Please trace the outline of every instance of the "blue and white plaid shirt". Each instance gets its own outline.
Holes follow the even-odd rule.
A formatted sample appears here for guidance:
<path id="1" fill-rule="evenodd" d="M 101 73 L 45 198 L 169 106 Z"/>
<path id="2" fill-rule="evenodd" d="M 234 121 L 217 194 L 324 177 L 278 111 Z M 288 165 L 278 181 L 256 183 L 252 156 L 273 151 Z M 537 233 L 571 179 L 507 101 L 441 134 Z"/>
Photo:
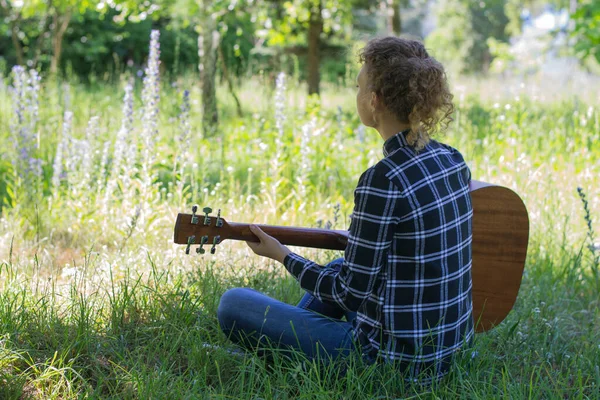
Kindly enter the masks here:
<path id="1" fill-rule="evenodd" d="M 384 144 L 384 159 L 362 173 L 354 193 L 355 201 L 343 263 L 339 272 L 324 268 L 294 253 L 287 256 L 283 262 L 289 272 L 297 278 L 302 288 L 324 303 L 333 303 L 348 311 L 357 311 L 353 334 L 364 355 L 370 359 L 397 362 L 414 377 L 424 371 L 433 378 L 446 374 L 453 354 L 473 337 L 471 264 L 472 260 L 472 207 L 469 191 L 470 171 L 461 154 L 452 147 L 433 141 L 417 153 L 406 141 L 406 131 L 389 138 Z"/>

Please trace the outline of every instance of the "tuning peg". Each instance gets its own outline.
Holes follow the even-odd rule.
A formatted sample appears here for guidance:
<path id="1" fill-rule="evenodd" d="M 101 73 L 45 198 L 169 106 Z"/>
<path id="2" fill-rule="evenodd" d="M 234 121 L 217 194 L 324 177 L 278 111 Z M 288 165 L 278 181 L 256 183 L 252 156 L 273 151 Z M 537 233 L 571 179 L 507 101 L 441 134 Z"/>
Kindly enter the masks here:
<path id="1" fill-rule="evenodd" d="M 220 242 L 220 235 L 218 235 L 213 238 L 213 244 L 210 251 L 212 253 L 210 254 L 215 254 L 216 249 L 216 245 Z"/>
<path id="2" fill-rule="evenodd" d="M 188 254 L 190 253 L 190 249 L 191 245 L 195 243 L 195 236 L 189 236 L 187 242 L 186 251 L 185 249 L 186 254 Z"/>
<path id="3" fill-rule="evenodd" d="M 218 209 L 218 213 L 216 221 L 216 227 L 222 227 L 223 225 L 223 221 L 220 216 L 221 212 L 221 209 Z"/>
<path id="4" fill-rule="evenodd" d="M 198 217 L 196 214 L 196 213 L 198 209 L 198 205 L 194 205 L 192 208 L 192 214 L 193 212 L 191 219 L 191 224 L 198 224 Z"/>
<path id="5" fill-rule="evenodd" d="M 200 246 L 196 249 L 197 253 L 202 254 L 206 253 L 205 252 L 205 248 L 204 250 L 203 245 L 207 243 L 208 241 L 208 236 L 206 235 L 204 236 L 202 236 L 201 239 Z"/>
<path id="6" fill-rule="evenodd" d="M 209 225 L 211 220 L 209 216 L 209 213 L 213 212 L 211 211 L 213 210 L 209 207 L 205 207 L 204 206 L 203 211 L 205 214 L 204 221 L 204 225 L 208 226 Z"/>

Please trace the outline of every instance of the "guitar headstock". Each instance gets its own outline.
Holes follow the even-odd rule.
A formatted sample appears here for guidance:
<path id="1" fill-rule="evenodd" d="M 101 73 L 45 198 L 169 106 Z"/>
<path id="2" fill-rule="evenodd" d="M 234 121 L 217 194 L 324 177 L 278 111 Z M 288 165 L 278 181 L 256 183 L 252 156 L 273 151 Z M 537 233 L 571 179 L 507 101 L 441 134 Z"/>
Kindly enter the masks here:
<path id="1" fill-rule="evenodd" d="M 174 244 L 186 244 L 186 254 L 190 253 L 191 246 L 198 245 L 195 251 L 199 254 L 203 254 L 207 251 L 203 246 L 210 246 L 210 253 L 214 254 L 216 250 L 216 245 L 231 236 L 231 228 L 225 219 L 221 217 L 221 211 L 219 208 L 217 216 L 209 215 L 213 210 L 208 207 L 204 207 L 202 211 L 204 215 L 198 215 L 198 205 L 192 206 L 192 214 L 179 213 L 176 222 L 174 230 Z"/>

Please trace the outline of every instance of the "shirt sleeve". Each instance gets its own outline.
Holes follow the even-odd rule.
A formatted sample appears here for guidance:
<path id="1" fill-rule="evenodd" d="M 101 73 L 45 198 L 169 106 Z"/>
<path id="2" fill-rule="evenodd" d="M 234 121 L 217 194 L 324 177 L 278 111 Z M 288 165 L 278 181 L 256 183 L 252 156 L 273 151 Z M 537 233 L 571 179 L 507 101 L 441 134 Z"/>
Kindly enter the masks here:
<path id="1" fill-rule="evenodd" d="M 394 230 L 398 220 L 396 209 L 400 191 L 389 179 L 372 167 L 362 174 L 354 194 L 354 208 L 351 218 L 348 242 L 344 256 L 344 261 L 339 272 L 325 268 L 294 253 L 290 253 L 284 260 L 284 264 L 288 271 L 298 279 L 301 287 L 323 302 L 336 304 L 348 311 L 357 311 L 361 305 L 371 294 L 379 278 L 380 271 L 387 262 L 387 256 L 391 246 Z"/>

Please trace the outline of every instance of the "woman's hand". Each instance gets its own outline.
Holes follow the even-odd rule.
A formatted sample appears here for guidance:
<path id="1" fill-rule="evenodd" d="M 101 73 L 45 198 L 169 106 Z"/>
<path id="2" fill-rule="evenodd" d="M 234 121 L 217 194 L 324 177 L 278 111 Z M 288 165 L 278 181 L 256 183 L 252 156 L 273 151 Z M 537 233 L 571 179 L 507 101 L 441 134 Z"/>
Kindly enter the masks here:
<path id="1" fill-rule="evenodd" d="M 250 229 L 254 235 L 258 237 L 260 241 L 259 243 L 253 242 L 246 242 L 255 254 L 273 259 L 283 264 L 285 258 L 291 251 L 277 240 L 263 231 L 257 225 L 250 225 Z"/>

